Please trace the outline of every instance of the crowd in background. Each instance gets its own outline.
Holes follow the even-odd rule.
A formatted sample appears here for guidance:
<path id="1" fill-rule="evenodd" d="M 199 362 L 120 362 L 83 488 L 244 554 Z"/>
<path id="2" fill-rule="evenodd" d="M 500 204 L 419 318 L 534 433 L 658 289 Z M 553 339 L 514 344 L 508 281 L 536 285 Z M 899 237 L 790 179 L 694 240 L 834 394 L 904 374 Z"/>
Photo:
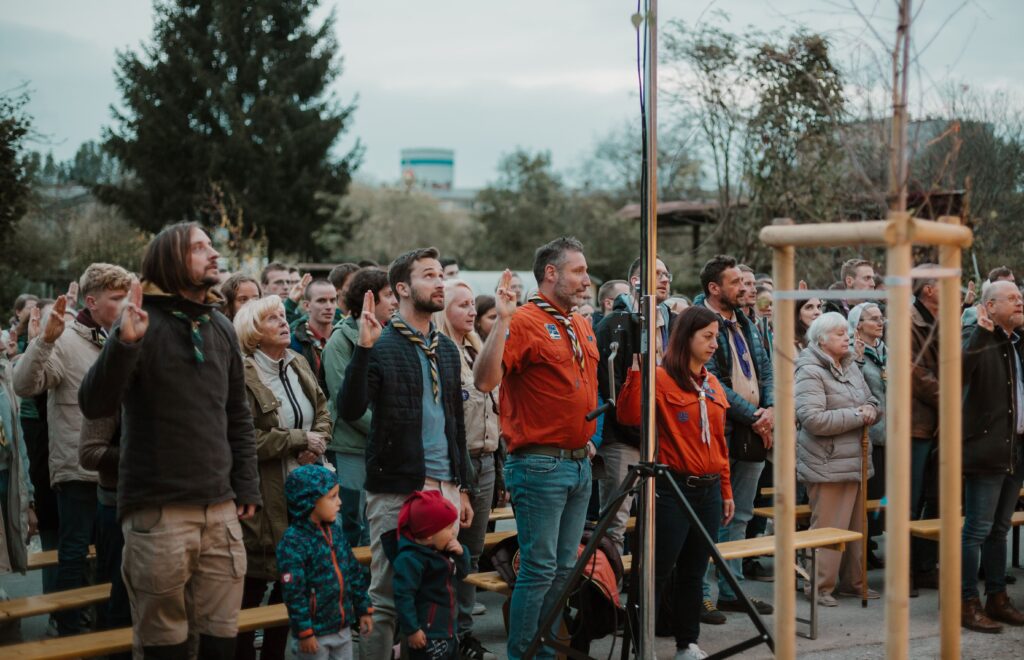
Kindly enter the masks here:
<path id="1" fill-rule="evenodd" d="M 363 657 L 385 660 L 404 639 L 415 657 L 495 658 L 473 633 L 473 616 L 485 609 L 461 575 L 478 570 L 493 508 L 513 505 L 521 554 L 509 612 L 508 658 L 522 658 L 575 559 L 585 522 L 606 509 L 614 516 L 608 535 L 618 555 L 631 551 L 628 524 L 635 503 L 617 489 L 640 458 L 640 382 L 635 352 L 641 262 L 593 291 L 582 243 L 562 237 L 537 248 L 534 291 L 507 270 L 494 291 L 476 291 L 459 276 L 459 263 L 428 247 L 398 255 L 390 265 L 343 263 L 322 279 L 273 261 L 257 275 L 222 273 L 211 240 L 194 224 L 166 228 L 149 244 L 140 274 L 97 262 L 56 299 L 18 296 L 0 370 L 0 498 L 3 518 L 0 571 L 25 571 L 30 537 L 58 553 L 57 566 L 43 570 L 44 594 L 109 581 L 112 596 L 94 609 L 68 609 L 52 616 L 51 635 L 133 625 L 136 657 L 284 658 L 290 634 L 303 657 L 349 657 L 354 625 Z M 656 596 L 675 599 L 665 632 L 675 638 L 679 658 L 700 658 L 699 624 L 719 624 L 746 607 L 684 515 L 670 476 L 714 539 L 731 541 L 769 533 L 753 508 L 772 504 L 760 492 L 770 484 L 774 431 L 773 280 L 721 254 L 702 265 L 699 290 L 691 299 L 674 291 L 670 266 L 657 258 L 655 342 L 658 460 L 669 468 L 657 481 Z M 799 299 L 795 306 L 796 347 L 795 376 L 798 484 L 811 513 L 809 528 L 836 527 L 864 533 L 867 541 L 819 552 L 817 593 L 804 593 L 827 607 L 843 596 L 880 598 L 874 589 L 862 589 L 862 552 L 872 568 L 884 568 L 884 516 L 873 514 L 864 530 L 864 500 L 884 499 L 886 419 L 886 315 L 908 312 L 912 325 L 912 381 L 911 516 L 918 520 L 938 516 L 938 280 L 922 263 L 911 310 L 887 310 L 876 265 L 855 257 L 842 264 L 839 281 L 815 283 L 838 297 Z M 984 633 L 1024 622 L 1006 592 L 1006 537 L 1024 476 L 1024 303 L 1010 268 L 998 267 L 963 299 L 964 445 L 963 626 Z M 913 539 L 911 595 L 939 586 L 936 543 Z M 238 633 L 238 609 L 285 602 L 291 625 Z M 774 580 L 772 566 L 756 558 L 728 562 L 735 579 Z M 369 571 L 356 563 L 351 549 L 370 547 Z M 594 423 L 585 414 L 612 399 L 616 405 Z M 757 612 L 771 614 L 772 604 L 751 597 Z M 87 568 L 90 544 L 96 547 L 95 576 Z M 978 570 L 982 568 L 987 602 L 979 599 Z"/>

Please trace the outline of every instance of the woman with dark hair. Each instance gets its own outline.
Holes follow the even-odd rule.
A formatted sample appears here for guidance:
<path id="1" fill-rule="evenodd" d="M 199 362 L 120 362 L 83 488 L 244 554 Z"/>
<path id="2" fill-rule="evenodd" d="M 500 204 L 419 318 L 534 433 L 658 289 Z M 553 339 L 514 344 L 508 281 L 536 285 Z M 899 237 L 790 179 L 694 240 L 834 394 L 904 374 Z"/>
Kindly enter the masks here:
<path id="1" fill-rule="evenodd" d="M 479 336 L 481 341 L 485 341 L 497 318 L 497 311 L 495 305 L 495 297 L 492 295 L 483 294 L 477 296 L 475 300 L 476 310 L 476 317 L 474 321 L 474 329 Z"/>
<path id="2" fill-rule="evenodd" d="M 250 276 L 237 272 L 220 285 L 220 292 L 225 300 L 221 311 L 232 321 L 240 308 L 250 300 L 262 298 L 262 290 L 258 281 Z"/>
<path id="3" fill-rule="evenodd" d="M 795 342 L 798 353 L 808 346 L 806 337 L 807 331 L 813 321 L 821 315 L 823 306 L 821 300 L 817 298 L 798 300 L 795 309 Z"/>
<path id="4" fill-rule="evenodd" d="M 727 402 L 724 388 L 704 366 L 717 350 L 718 316 L 703 305 L 684 309 L 674 323 L 663 360 L 656 373 L 656 425 L 659 441 L 657 461 L 669 467 L 673 479 L 712 538 L 717 538 L 720 524 L 729 524 L 734 512 L 725 429 Z M 667 477 L 659 477 L 656 483 L 655 602 L 669 589 L 676 599 L 671 624 L 677 647 L 676 659 L 704 658 L 708 656 L 697 646 L 703 597 L 702 581 L 709 559 L 709 550 L 700 535 L 690 533 L 690 522 Z M 641 381 L 637 359 L 620 393 L 616 411 L 618 422 L 627 425 L 639 425 L 641 420 Z M 673 585 L 666 584 L 675 570 Z"/>

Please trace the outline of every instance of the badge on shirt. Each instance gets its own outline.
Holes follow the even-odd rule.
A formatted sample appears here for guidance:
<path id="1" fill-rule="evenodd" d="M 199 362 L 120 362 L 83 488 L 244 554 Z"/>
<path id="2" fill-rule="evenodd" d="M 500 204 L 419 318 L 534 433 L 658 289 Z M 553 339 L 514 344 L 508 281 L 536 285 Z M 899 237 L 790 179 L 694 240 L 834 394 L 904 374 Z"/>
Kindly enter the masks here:
<path id="1" fill-rule="evenodd" d="M 558 327 L 554 324 L 546 324 L 545 326 L 548 332 L 549 336 L 552 340 L 560 340 L 561 336 Z"/>
<path id="2" fill-rule="evenodd" d="M 464 389 L 461 390 L 462 394 L 462 399 L 464 402 L 469 400 L 470 396 L 468 390 Z"/>
<path id="3" fill-rule="evenodd" d="M 677 420 L 682 423 L 688 422 L 689 418 L 689 413 L 682 411 L 677 414 Z"/>

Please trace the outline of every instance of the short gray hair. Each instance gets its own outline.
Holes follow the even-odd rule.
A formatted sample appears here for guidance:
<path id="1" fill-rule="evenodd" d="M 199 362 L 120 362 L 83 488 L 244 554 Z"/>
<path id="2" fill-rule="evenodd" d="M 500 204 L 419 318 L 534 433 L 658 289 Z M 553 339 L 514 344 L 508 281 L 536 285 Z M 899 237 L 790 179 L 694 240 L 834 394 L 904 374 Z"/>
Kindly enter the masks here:
<path id="1" fill-rule="evenodd" d="M 809 345 L 814 346 L 820 346 L 820 340 L 827 335 L 839 328 L 848 329 L 848 321 L 839 312 L 828 312 L 815 319 L 807 330 L 806 337 Z"/>
<path id="2" fill-rule="evenodd" d="M 981 299 L 981 304 L 986 304 L 996 299 L 998 293 L 1002 290 L 1011 288 L 1016 291 L 1020 291 L 1016 284 L 1007 280 L 1000 280 L 995 282 L 989 282 L 987 286 L 983 287 Z"/>
<path id="3" fill-rule="evenodd" d="M 233 323 L 239 342 L 241 350 L 244 355 L 253 355 L 258 348 L 262 338 L 259 331 L 258 326 L 270 313 L 285 309 L 282 299 L 276 295 L 270 295 L 263 298 L 251 300 L 241 307 L 233 319 Z"/>

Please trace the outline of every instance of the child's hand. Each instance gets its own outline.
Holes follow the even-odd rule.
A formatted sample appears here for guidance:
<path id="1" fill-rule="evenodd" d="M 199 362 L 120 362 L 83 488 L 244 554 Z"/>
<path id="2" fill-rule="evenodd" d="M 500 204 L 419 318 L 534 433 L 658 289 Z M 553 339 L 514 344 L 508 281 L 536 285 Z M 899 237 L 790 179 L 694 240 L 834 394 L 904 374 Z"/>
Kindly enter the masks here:
<path id="1" fill-rule="evenodd" d="M 463 547 L 461 543 L 455 538 L 451 538 L 445 549 L 445 550 L 455 555 L 460 556 L 463 554 Z"/>
<path id="2" fill-rule="evenodd" d="M 372 615 L 367 614 L 359 617 L 360 632 L 363 637 L 368 636 L 372 633 L 373 627 L 373 620 Z"/>
<path id="3" fill-rule="evenodd" d="M 415 649 L 420 649 L 425 648 L 427 641 L 424 631 L 418 630 L 417 632 L 409 636 L 408 637 L 408 647 Z"/>
<path id="4" fill-rule="evenodd" d="M 313 636 L 300 640 L 299 645 L 301 651 L 306 654 L 312 654 L 317 652 L 319 648 L 317 640 L 315 636 Z"/>

